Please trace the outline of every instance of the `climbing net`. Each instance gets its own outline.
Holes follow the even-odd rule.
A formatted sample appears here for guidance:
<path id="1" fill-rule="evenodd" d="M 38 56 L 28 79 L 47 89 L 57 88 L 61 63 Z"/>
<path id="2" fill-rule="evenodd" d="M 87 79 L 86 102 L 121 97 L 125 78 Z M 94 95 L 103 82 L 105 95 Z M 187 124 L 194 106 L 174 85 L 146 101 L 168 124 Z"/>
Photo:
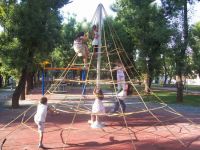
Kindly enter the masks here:
<path id="1" fill-rule="evenodd" d="M 108 118 L 111 126 L 113 118 L 122 118 L 123 122 L 123 126 L 126 130 L 122 133 L 129 135 L 133 149 L 137 149 L 133 140 L 137 139 L 137 133 L 143 132 L 150 128 L 162 125 L 164 129 L 168 131 L 171 136 L 181 144 L 186 147 L 187 146 L 179 136 L 181 130 L 185 129 L 189 132 L 188 128 L 184 126 L 173 124 L 179 128 L 179 131 L 175 131 L 168 126 L 168 123 L 181 118 L 198 128 L 190 119 L 185 117 L 168 105 L 152 91 L 150 91 L 151 95 L 147 95 L 141 90 L 142 86 L 138 85 L 135 75 L 143 79 L 140 75 L 132 61 L 129 57 L 112 25 L 108 22 L 106 22 L 107 28 L 105 28 L 105 25 L 100 26 L 102 39 L 101 38 L 100 52 L 96 52 L 98 56 L 95 56 L 94 49 L 89 56 L 88 69 L 82 69 L 84 75 L 84 79 L 76 78 L 68 79 L 67 77 L 70 72 L 70 68 L 77 67 L 82 68 L 84 64 L 77 64 L 77 60 L 80 59 L 76 54 L 69 63 L 58 79 L 49 87 L 45 94 L 49 100 L 57 100 L 53 105 L 55 111 L 65 114 L 72 114 L 70 125 L 60 129 L 60 136 L 63 144 L 69 144 L 70 142 L 69 138 L 73 132 L 73 130 L 79 131 L 84 130 L 73 126 L 76 124 L 76 118 L 80 115 L 91 115 L 91 109 L 94 98 L 92 91 L 93 87 L 98 83 L 104 92 L 105 97 L 103 102 L 107 110 L 106 113 L 96 113 L 95 115 L 103 116 Z M 123 112 L 121 106 L 119 111 L 116 113 L 111 113 L 111 109 L 114 107 L 114 103 L 119 100 L 117 96 L 117 90 L 116 71 L 114 68 L 116 60 L 123 64 L 126 77 L 125 83 L 129 83 L 132 87 L 133 91 L 132 95 L 126 97 L 125 102 L 127 106 L 126 112 Z M 18 119 L 22 117 L 21 123 L 12 131 L 7 134 L 4 139 L 22 126 L 25 126 L 35 131 L 33 127 L 27 125 L 27 122 L 33 117 L 34 113 L 31 113 L 35 105 L 33 105 L 9 123 L 2 127 L 3 130 Z M 142 117 L 146 116 L 151 117 L 154 123 L 141 130 L 136 130 L 130 125 L 134 122 L 130 121 L 139 114 Z M 100 22 L 104 22 L 103 15 L 108 16 L 102 5 L 99 5 L 92 20 L 92 24 L 96 24 Z M 103 132 L 108 134 L 120 132 L 119 130 L 111 131 L 107 130 L 106 127 L 101 130 L 96 130 L 93 132 Z M 67 83 L 67 91 L 64 93 L 57 92 L 59 88 L 63 83 Z M 96 67 L 99 62 L 98 58 L 99 54 L 101 58 L 101 68 Z M 99 73 L 100 79 L 97 80 L 97 69 L 99 69 Z M 163 117 L 162 113 L 168 113 L 168 117 Z M 102 15 L 100 20 L 97 19 L 99 15 Z M 149 99 L 154 101 L 146 101 Z"/>

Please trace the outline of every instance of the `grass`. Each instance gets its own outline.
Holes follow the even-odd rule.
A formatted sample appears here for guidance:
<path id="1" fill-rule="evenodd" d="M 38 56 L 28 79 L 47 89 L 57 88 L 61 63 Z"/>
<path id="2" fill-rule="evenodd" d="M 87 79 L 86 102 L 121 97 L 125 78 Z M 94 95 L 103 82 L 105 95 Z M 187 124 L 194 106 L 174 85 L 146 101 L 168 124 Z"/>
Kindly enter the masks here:
<path id="1" fill-rule="evenodd" d="M 186 85 L 187 90 L 189 90 L 200 91 L 200 85 Z"/>
<path id="2" fill-rule="evenodd" d="M 183 101 L 184 102 L 177 102 L 176 99 L 176 92 L 166 91 L 156 91 L 153 93 L 157 96 L 163 101 L 168 104 L 178 104 L 192 106 L 200 107 L 200 95 L 184 94 Z M 153 95 L 146 95 L 144 98 L 145 101 L 159 101 L 158 98 L 157 98 Z"/>
<path id="3" fill-rule="evenodd" d="M 189 90 L 200 91 L 200 85 L 185 85 L 185 89 L 184 90 L 186 90 L 186 89 Z M 162 89 L 163 85 L 161 84 L 152 84 L 152 88 L 157 88 L 161 87 Z M 170 87 L 175 87 L 175 85 L 173 84 L 171 84 L 166 86 Z"/>

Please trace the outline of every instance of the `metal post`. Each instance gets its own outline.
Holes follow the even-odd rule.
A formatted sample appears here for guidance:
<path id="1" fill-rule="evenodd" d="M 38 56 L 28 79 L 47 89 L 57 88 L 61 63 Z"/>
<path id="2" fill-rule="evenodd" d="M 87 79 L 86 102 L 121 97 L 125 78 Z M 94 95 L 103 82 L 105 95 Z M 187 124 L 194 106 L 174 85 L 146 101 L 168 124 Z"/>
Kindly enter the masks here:
<path id="1" fill-rule="evenodd" d="M 86 70 L 84 68 L 82 71 L 82 81 L 85 81 L 86 79 Z M 82 95 L 85 95 L 86 93 L 86 83 L 83 83 L 82 86 Z"/>
<path id="2" fill-rule="evenodd" d="M 98 20 L 97 22 L 98 24 L 98 32 L 99 36 L 98 41 L 99 39 L 98 44 L 98 48 L 97 63 L 97 73 L 96 84 L 97 88 L 100 88 L 100 83 L 99 85 L 100 77 L 100 72 L 101 58 L 101 43 L 102 45 L 101 40 L 101 36 L 102 22 L 102 11 L 103 5 L 101 4 L 99 4 L 97 10 L 98 8 L 98 18 L 97 16 Z"/>

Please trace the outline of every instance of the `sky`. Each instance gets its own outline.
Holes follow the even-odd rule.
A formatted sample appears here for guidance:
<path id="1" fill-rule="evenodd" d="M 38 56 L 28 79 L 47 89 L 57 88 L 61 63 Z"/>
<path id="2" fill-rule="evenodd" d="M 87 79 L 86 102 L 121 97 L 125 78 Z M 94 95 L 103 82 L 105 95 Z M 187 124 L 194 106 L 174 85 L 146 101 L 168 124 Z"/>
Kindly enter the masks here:
<path id="1" fill-rule="evenodd" d="M 61 13 L 62 13 L 64 17 L 64 21 L 65 23 L 67 17 L 67 13 L 72 13 L 76 14 L 76 17 L 77 21 L 81 22 L 82 21 L 86 18 L 89 23 L 91 21 L 96 9 L 98 5 L 98 4 L 102 3 L 108 15 L 114 16 L 116 15 L 110 8 L 110 6 L 116 1 L 114 0 L 70 0 L 73 1 L 73 2 L 65 6 L 61 9 Z M 189 16 L 191 16 L 190 24 L 193 24 L 200 20 L 200 3 L 195 4 L 197 5 L 192 6 L 191 10 L 189 12 Z M 158 1 L 160 0 L 155 0 Z"/>
<path id="2" fill-rule="evenodd" d="M 81 22 L 82 21 L 85 19 L 89 22 L 91 21 L 97 7 L 100 3 L 103 4 L 104 7 L 108 15 L 114 16 L 116 15 L 110 8 L 110 6 L 116 1 L 114 0 L 70 0 L 74 2 L 64 6 L 61 10 L 61 14 L 63 15 L 64 19 L 63 23 L 64 22 L 66 22 L 67 15 L 68 13 L 72 14 L 72 13 L 76 14 L 76 17 L 77 21 Z M 191 21 L 190 19 L 190 24 L 193 24 L 200 20 L 200 2 L 193 6 L 192 7 L 190 11 L 189 10 L 189 14 Z M 0 31 L 2 31 L 1 25 L 0 27 Z M 158 1 L 160 0 L 156 0 Z"/>
<path id="3" fill-rule="evenodd" d="M 61 13 L 63 14 L 64 18 L 64 23 L 65 21 L 66 16 L 67 18 L 67 13 L 73 14 L 72 13 L 76 14 L 76 17 L 77 21 L 81 22 L 82 21 L 85 19 L 89 22 L 91 21 L 97 7 L 100 3 L 103 4 L 104 7 L 108 15 L 115 15 L 115 14 L 110 8 L 110 6 L 116 1 L 114 0 L 70 0 L 73 1 L 73 2 L 65 6 L 61 9 Z"/>
<path id="4" fill-rule="evenodd" d="M 191 8 L 189 12 L 189 16 L 191 20 L 191 24 L 193 24 L 199 21 L 200 21 L 200 2 L 197 3 L 193 6 Z"/>

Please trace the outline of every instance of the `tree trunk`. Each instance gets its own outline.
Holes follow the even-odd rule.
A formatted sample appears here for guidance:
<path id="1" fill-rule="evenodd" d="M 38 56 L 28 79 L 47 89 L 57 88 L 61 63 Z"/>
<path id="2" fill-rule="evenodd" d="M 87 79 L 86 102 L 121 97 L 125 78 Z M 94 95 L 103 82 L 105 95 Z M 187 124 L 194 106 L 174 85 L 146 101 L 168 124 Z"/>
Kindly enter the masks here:
<path id="1" fill-rule="evenodd" d="M 36 72 L 35 74 L 34 72 L 33 83 L 33 89 L 35 86 L 36 88 L 39 83 L 39 81 L 37 77 L 38 76 L 38 72 Z"/>
<path id="2" fill-rule="evenodd" d="M 167 73 L 167 69 L 165 61 L 165 56 L 163 56 L 163 61 L 164 59 L 163 63 L 164 73 L 164 81 L 163 85 L 164 87 L 167 83 L 167 79 L 168 77 Z"/>
<path id="3" fill-rule="evenodd" d="M 18 108 L 19 106 L 19 98 L 22 92 L 25 88 L 26 76 L 27 71 L 27 67 L 24 67 L 22 70 L 20 79 L 18 85 L 15 90 L 13 94 L 12 101 L 12 107 L 14 108 Z"/>
<path id="4" fill-rule="evenodd" d="M 149 94 L 150 93 L 149 82 L 150 84 L 150 79 L 148 74 L 146 74 L 144 80 L 145 90 L 144 88 L 145 93 Z"/>
<path id="5" fill-rule="evenodd" d="M 26 88 L 25 92 L 27 92 L 24 94 L 28 95 L 30 92 L 32 88 L 33 90 L 33 73 L 32 72 L 28 72 L 27 75 L 27 79 L 26 86 L 27 84 Z"/>
<path id="6" fill-rule="evenodd" d="M 26 88 L 24 88 L 21 93 L 20 98 L 20 100 L 25 100 L 26 99 L 25 94 L 25 92 Z M 26 85 L 25 84 L 25 86 L 26 86 Z"/>
<path id="7" fill-rule="evenodd" d="M 4 86 L 3 85 L 3 77 L 4 76 L 0 75 L 0 87 Z"/>
<path id="8" fill-rule="evenodd" d="M 198 70 L 198 75 L 200 79 L 200 70 Z"/>
<path id="9" fill-rule="evenodd" d="M 170 76 L 168 81 L 168 85 L 170 85 L 172 80 L 172 76 Z"/>
<path id="10" fill-rule="evenodd" d="M 152 84 L 153 79 L 150 75 L 149 78 L 149 82 L 148 83 L 149 91 L 150 93 L 150 89 Z"/>
<path id="11" fill-rule="evenodd" d="M 182 75 L 185 68 L 184 69 L 185 65 L 184 59 L 187 59 L 185 58 L 185 54 L 188 44 L 188 21 L 187 12 L 188 14 L 187 9 L 187 0 L 184 0 L 184 5 L 183 10 L 184 8 L 183 14 L 184 12 L 183 17 L 183 38 L 184 42 L 183 42 L 180 55 L 180 60 L 179 58 L 177 65 L 178 63 L 178 67 L 176 79 L 177 92 L 177 96 L 176 98 L 177 102 L 183 102 L 183 82 Z"/>
<path id="12" fill-rule="evenodd" d="M 164 87 L 167 83 L 168 75 L 166 73 L 164 76 L 164 81 L 163 85 Z"/>
<path id="13" fill-rule="evenodd" d="M 177 75 L 176 78 L 176 82 L 177 92 L 176 101 L 179 102 L 183 102 L 183 87 L 182 76 L 181 75 Z"/>
<path id="14" fill-rule="evenodd" d="M 177 66 L 176 70 L 177 70 L 176 82 L 177 90 L 177 96 L 176 98 L 177 102 L 183 102 L 183 82 L 182 75 L 185 70 L 184 71 L 185 67 L 185 62 L 183 61 L 187 58 L 185 58 L 185 54 L 188 44 L 188 26 L 187 9 L 187 0 L 182 1 L 184 2 L 183 9 L 183 42 L 182 44 L 181 51 L 178 58 L 179 58 L 176 62 Z"/>

